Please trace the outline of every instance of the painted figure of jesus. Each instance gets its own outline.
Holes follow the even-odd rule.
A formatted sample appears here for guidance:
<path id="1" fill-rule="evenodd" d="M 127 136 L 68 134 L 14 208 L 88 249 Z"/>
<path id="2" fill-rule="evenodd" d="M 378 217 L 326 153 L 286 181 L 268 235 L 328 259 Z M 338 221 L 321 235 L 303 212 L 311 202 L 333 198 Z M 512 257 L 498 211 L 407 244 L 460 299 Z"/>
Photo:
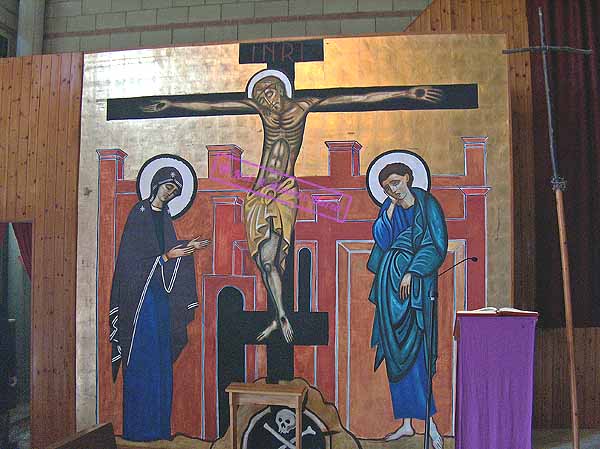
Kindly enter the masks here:
<path id="1" fill-rule="evenodd" d="M 363 94 L 337 95 L 324 98 L 310 97 L 298 99 L 292 98 L 291 82 L 283 72 L 267 69 L 255 74 L 248 84 L 247 99 L 230 101 L 189 101 L 174 102 L 164 99 L 143 107 L 143 112 L 156 113 L 169 108 L 181 108 L 213 114 L 259 114 L 263 125 L 264 137 L 260 167 L 251 192 L 245 200 L 244 209 L 246 232 L 249 249 L 259 269 L 269 297 L 276 309 L 274 320 L 256 337 L 260 341 L 266 339 L 276 330 L 280 329 L 286 342 L 292 343 L 294 333 L 283 306 L 282 291 L 282 279 L 297 214 L 298 188 L 294 175 L 294 168 L 302 144 L 307 116 L 316 107 L 344 107 L 361 103 L 365 104 L 400 98 L 406 98 L 431 103 L 438 103 L 442 98 L 442 93 L 439 89 L 423 86 L 401 89 L 382 89 Z"/>

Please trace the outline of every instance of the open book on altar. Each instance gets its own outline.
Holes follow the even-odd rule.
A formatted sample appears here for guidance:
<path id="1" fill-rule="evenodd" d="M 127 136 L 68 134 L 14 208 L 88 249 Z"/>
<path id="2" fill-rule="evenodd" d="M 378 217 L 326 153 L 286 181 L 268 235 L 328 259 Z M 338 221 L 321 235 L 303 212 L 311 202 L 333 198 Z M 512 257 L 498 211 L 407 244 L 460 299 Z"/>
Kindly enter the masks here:
<path id="1" fill-rule="evenodd" d="M 487 315 L 510 316 L 538 316 L 538 312 L 533 311 L 529 311 L 508 307 L 499 308 L 493 307 L 484 307 L 476 310 L 458 311 L 456 316 L 467 315 Z"/>
<path id="2" fill-rule="evenodd" d="M 491 307 L 482 309 L 457 313 L 455 336 L 456 340 L 455 401 L 455 449 L 532 449 L 531 436 L 533 409 L 534 354 L 537 313 L 508 308 L 497 310 Z"/>
<path id="3" fill-rule="evenodd" d="M 456 317 L 454 331 L 454 339 L 460 339 L 460 331 L 459 318 L 464 317 L 482 316 L 487 317 L 495 316 L 500 317 L 533 317 L 537 319 L 539 315 L 538 312 L 522 310 L 509 307 L 498 308 L 494 307 L 484 307 L 476 310 L 458 311 L 456 313 Z"/>

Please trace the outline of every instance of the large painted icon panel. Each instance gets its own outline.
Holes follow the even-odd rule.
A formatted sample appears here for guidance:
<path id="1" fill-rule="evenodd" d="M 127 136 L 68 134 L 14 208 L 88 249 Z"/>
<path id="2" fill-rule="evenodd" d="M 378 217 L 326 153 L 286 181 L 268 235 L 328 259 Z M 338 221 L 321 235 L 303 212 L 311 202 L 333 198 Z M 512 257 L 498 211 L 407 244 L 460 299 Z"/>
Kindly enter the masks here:
<path id="1" fill-rule="evenodd" d="M 303 378 L 337 408 L 343 425 L 359 438 L 398 437 L 409 428 L 400 418 L 424 419 L 427 406 L 427 366 L 434 359 L 433 401 L 435 427 L 443 437 L 453 435 L 453 323 L 455 311 L 508 302 L 499 283 L 510 283 L 510 254 L 497 246 L 510 247 L 510 192 L 506 68 L 499 52 L 505 40 L 498 36 L 448 36 L 444 42 L 431 36 L 323 39 L 321 60 L 248 63 L 239 45 L 95 54 L 86 70 L 85 110 L 90 124 L 83 132 L 82 148 L 95 148 L 99 192 L 97 308 L 98 314 L 98 406 L 101 420 L 112 419 L 118 433 L 135 440 L 154 440 L 179 433 L 211 440 L 224 434 L 230 419 L 225 388 L 230 381 Z M 196 291 L 193 310 L 180 356 L 163 365 L 172 389 L 163 394 L 169 413 L 162 416 L 163 433 L 151 433 L 161 426 L 141 423 L 139 436 L 127 432 L 130 383 L 119 370 L 113 383 L 110 366 L 119 353 L 111 353 L 111 297 L 127 230 L 128 215 L 147 205 L 152 210 L 152 185 L 145 198 L 135 180 L 151 159 L 161 154 L 186 161 L 197 174 L 194 202 L 171 219 L 173 235 L 155 258 L 161 271 L 155 269 L 148 284 L 171 295 L 186 276 L 185 263 L 192 261 L 185 284 Z M 145 88 L 126 89 L 108 74 L 107 67 L 129 68 Z M 137 225 L 140 240 L 161 241 L 151 219 L 147 229 Z M 434 290 L 438 291 L 437 327 L 426 307 Z M 472 255 L 480 261 L 455 267 L 437 281 L 435 274 Z M 346 59 L 358 52 L 366 62 L 350 70 Z M 164 175 L 179 179 L 173 162 L 165 162 Z M 463 66 L 476 60 L 488 64 L 487 71 Z M 209 238 L 211 246 L 196 250 L 194 245 Z M 180 263 L 175 277 L 167 263 Z M 259 55 L 264 44 L 247 47 Z M 211 73 L 217 63 L 228 70 Z M 88 223 L 80 227 L 83 234 L 93 227 Z M 287 56 L 301 48 L 299 40 Z M 426 347 L 438 353 L 431 360 Z M 82 165 L 92 156 L 82 153 Z M 423 431 L 418 420 L 411 427 Z"/>

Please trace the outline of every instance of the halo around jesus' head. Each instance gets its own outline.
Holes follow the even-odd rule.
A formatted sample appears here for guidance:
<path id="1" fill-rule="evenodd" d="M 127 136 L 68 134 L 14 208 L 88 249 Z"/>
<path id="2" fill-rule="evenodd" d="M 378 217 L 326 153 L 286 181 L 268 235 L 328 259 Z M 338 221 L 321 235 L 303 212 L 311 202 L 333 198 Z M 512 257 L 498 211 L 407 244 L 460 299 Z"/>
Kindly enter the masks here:
<path id="1" fill-rule="evenodd" d="M 179 194 L 168 203 L 168 209 L 172 218 L 176 219 L 184 215 L 191 206 L 195 198 L 197 190 L 197 176 L 191 164 L 186 160 L 178 156 L 170 154 L 160 154 L 149 159 L 143 164 L 137 175 L 136 184 L 137 195 L 140 200 L 151 199 L 152 195 L 152 183 L 154 179 L 155 184 L 163 181 L 155 179 L 155 175 L 164 172 L 171 176 L 175 185 L 182 184 Z M 165 168 L 173 169 L 175 170 L 162 170 Z M 171 180 L 167 179 L 166 182 Z"/>
<path id="2" fill-rule="evenodd" d="M 282 83 L 284 87 L 286 96 L 289 98 L 292 98 L 292 88 L 291 83 L 288 77 L 282 72 L 278 70 L 270 69 L 266 69 L 256 73 L 250 80 L 247 87 L 247 98 L 254 98 L 253 92 L 256 84 L 265 78 L 269 77 L 273 77 L 279 79 Z"/>
<path id="3" fill-rule="evenodd" d="M 391 150 L 378 156 L 372 160 L 368 168 L 366 176 L 367 190 L 373 201 L 381 207 L 387 196 L 379 181 L 379 173 L 387 166 L 391 164 L 400 163 L 404 164 L 410 168 L 413 174 L 413 178 L 412 187 L 417 187 L 427 191 L 430 189 L 431 179 L 429 168 L 423 158 L 413 152 L 406 150 Z"/>

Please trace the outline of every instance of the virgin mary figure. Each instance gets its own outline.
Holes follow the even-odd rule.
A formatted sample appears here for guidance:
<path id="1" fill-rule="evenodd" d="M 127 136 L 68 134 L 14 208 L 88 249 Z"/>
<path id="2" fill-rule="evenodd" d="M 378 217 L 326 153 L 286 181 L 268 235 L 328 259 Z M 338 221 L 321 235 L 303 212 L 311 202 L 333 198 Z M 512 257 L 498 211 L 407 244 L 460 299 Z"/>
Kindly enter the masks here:
<path id="1" fill-rule="evenodd" d="M 209 240 L 178 241 L 169 209 L 169 202 L 180 195 L 184 188 L 183 176 L 174 166 L 161 166 L 152 177 L 149 196 L 139 202 L 130 210 L 121 239 L 113 279 L 110 304 L 110 341 L 112 345 L 112 380 L 116 380 L 119 368 L 123 369 L 123 438 L 134 441 L 149 441 L 171 438 L 171 413 L 173 389 L 173 364 L 187 343 L 187 325 L 194 319 L 194 310 L 198 305 L 194 260 L 191 256 L 196 251 L 207 246 Z"/>

